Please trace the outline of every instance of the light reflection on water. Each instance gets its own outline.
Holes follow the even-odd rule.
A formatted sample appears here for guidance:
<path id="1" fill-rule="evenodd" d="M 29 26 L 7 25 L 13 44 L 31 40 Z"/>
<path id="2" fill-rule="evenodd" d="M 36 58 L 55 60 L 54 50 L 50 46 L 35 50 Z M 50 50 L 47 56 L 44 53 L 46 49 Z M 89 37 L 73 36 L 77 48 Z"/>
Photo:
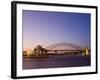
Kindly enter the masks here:
<path id="1" fill-rule="evenodd" d="M 90 56 L 53 56 L 55 57 L 45 58 L 25 58 L 24 56 L 23 61 L 23 69 L 34 69 L 38 68 L 36 69 L 43 68 L 50 68 L 65 67 L 74 67 L 79 66 L 77 67 L 82 66 L 90 66 L 91 64 Z"/>

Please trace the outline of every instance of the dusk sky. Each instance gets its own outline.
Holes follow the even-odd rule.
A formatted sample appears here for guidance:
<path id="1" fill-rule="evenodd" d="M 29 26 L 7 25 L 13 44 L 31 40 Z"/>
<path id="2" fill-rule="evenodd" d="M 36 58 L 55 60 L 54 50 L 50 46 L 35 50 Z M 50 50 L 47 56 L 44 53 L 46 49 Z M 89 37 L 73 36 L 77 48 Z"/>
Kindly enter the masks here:
<path id="1" fill-rule="evenodd" d="M 71 43 L 81 46 L 82 48 L 85 47 L 90 47 L 90 23 L 91 25 L 90 21 L 91 15 L 87 13 L 78 13 L 62 12 L 55 12 L 39 11 L 27 10 L 23 10 L 22 17 L 23 36 L 23 49 L 32 49 L 36 46 L 39 45 L 43 45 L 41 46 L 46 47 L 53 44 L 58 43 L 64 42 Z"/>

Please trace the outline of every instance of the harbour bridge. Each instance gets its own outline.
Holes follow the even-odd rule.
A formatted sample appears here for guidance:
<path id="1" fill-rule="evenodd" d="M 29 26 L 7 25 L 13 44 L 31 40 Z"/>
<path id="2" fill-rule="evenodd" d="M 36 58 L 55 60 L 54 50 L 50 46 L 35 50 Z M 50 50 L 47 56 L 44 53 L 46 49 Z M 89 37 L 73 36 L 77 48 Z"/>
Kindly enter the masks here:
<path id="1" fill-rule="evenodd" d="M 84 49 L 77 45 L 71 43 L 67 43 L 63 42 L 64 43 L 57 43 L 44 48 L 41 47 L 43 46 L 38 46 L 38 48 L 34 49 L 35 53 L 37 50 L 37 53 L 45 55 L 83 55 L 84 52 L 84 55 L 88 55 L 90 52 L 91 51 L 87 49 L 89 48 L 84 48 Z M 57 47 L 61 47 L 59 46 L 72 47 L 70 49 L 66 48 L 67 49 L 56 49 Z M 39 47 L 40 47 L 40 48 L 39 49 Z"/>

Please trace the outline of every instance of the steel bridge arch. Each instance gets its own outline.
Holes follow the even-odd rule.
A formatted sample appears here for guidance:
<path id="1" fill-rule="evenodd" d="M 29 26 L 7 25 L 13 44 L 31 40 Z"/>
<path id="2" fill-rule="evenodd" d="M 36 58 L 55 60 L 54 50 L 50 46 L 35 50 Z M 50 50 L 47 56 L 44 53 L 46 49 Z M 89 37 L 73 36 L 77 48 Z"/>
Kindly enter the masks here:
<path id="1" fill-rule="evenodd" d="M 83 49 L 79 46 L 75 44 L 63 42 L 62 43 L 58 43 L 51 45 L 45 48 L 48 49 L 52 49 L 59 46 L 68 46 L 73 47 L 73 48 L 78 50 L 82 50 Z"/>

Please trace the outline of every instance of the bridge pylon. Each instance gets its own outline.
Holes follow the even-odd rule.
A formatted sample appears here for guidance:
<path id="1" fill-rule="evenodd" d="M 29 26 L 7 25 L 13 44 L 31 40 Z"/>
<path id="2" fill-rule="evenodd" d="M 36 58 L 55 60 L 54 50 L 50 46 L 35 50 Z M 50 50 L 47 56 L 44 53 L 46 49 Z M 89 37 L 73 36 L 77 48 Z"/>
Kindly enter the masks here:
<path id="1" fill-rule="evenodd" d="M 83 51 L 82 55 L 89 55 L 89 51 L 88 48 L 84 48 Z"/>

